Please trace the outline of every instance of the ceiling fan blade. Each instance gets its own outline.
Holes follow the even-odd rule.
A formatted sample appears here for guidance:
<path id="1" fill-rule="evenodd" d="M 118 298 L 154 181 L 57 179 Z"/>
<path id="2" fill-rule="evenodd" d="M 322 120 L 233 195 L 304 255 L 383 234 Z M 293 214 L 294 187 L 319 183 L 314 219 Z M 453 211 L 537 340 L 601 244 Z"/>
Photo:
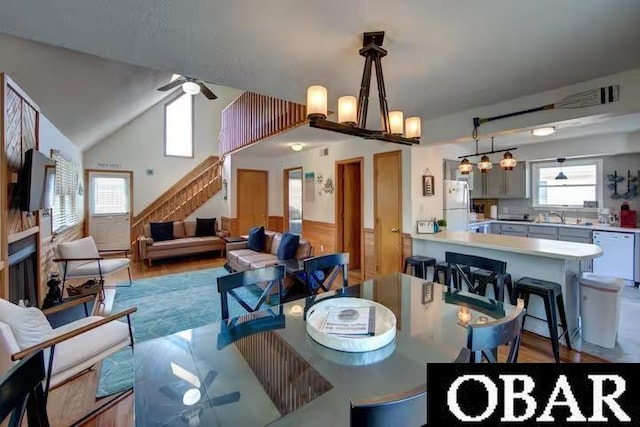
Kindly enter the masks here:
<path id="1" fill-rule="evenodd" d="M 186 80 L 182 78 L 177 78 L 179 79 L 174 80 L 167 84 L 157 89 L 159 91 L 167 91 L 176 87 L 180 85 L 186 81 Z"/>
<path id="2" fill-rule="evenodd" d="M 240 392 L 235 392 L 229 393 L 224 395 L 216 396 L 209 399 L 209 406 L 212 407 L 219 406 L 232 403 L 239 401 L 241 396 Z"/>
<path id="3" fill-rule="evenodd" d="M 197 82 L 201 89 L 202 94 L 210 100 L 214 100 L 218 98 L 217 97 L 211 90 L 209 90 L 203 82 Z"/>
<path id="4" fill-rule="evenodd" d="M 217 371 L 209 371 L 205 378 L 202 382 L 204 387 L 209 387 L 213 382 L 217 376 Z"/>

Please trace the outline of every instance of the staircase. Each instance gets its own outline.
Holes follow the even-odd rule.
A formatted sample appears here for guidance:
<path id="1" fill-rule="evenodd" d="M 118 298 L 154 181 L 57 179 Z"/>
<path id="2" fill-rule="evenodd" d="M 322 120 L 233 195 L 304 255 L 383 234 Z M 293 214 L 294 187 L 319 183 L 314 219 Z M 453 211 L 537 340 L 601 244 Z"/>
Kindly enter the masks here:
<path id="1" fill-rule="evenodd" d="M 144 225 L 151 222 L 176 221 L 185 219 L 214 195 L 222 189 L 222 161 L 216 156 L 210 156 L 197 166 L 132 219 L 132 236 L 135 240 L 139 236 L 144 234 Z"/>

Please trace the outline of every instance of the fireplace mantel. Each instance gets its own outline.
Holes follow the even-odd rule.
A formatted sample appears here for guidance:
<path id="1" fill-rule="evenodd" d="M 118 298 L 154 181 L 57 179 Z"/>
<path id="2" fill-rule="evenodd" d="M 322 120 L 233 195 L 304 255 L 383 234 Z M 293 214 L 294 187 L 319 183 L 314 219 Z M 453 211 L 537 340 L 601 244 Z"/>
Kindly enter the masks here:
<path id="1" fill-rule="evenodd" d="M 10 244 L 23 239 L 33 234 L 35 234 L 39 232 L 39 228 L 40 227 L 36 226 L 23 231 L 16 233 L 8 235 L 8 243 Z"/>

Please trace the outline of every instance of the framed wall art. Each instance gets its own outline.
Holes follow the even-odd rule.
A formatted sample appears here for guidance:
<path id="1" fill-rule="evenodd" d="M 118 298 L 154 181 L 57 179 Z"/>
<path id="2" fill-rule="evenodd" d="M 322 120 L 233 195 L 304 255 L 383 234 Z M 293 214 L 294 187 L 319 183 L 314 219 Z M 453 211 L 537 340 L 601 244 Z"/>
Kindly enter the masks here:
<path id="1" fill-rule="evenodd" d="M 426 196 L 433 196 L 434 194 L 434 176 L 432 175 L 424 175 L 422 176 L 423 184 L 423 195 Z"/>

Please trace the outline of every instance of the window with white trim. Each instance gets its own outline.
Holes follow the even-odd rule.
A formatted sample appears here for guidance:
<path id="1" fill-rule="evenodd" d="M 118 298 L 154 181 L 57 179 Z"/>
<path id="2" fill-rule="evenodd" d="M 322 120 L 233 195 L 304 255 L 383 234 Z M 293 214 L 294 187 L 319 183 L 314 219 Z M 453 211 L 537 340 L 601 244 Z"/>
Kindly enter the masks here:
<path id="1" fill-rule="evenodd" d="M 561 165 L 556 161 L 532 163 L 532 185 L 533 207 L 544 208 L 584 208 L 584 201 L 598 201 L 598 206 L 602 206 L 603 199 L 602 192 L 602 159 L 568 159 Z M 568 179 L 555 179 L 561 171 Z"/>
<path id="2" fill-rule="evenodd" d="M 55 162 L 55 175 L 54 190 L 51 194 L 52 218 L 52 231 L 55 232 L 71 226 L 76 225 L 79 221 L 77 201 L 78 203 L 79 177 L 79 167 L 70 160 L 65 158 L 56 150 L 52 150 L 52 158 Z M 50 174 L 47 179 L 52 179 Z"/>
<path id="3" fill-rule="evenodd" d="M 129 214 L 129 184 L 127 178 L 120 176 L 90 176 L 90 185 L 92 186 L 91 197 L 91 202 L 90 206 L 92 215 L 106 215 Z"/>
<path id="4" fill-rule="evenodd" d="M 184 93 L 166 104 L 165 105 L 165 156 L 189 157 L 193 157 L 193 96 Z"/>

